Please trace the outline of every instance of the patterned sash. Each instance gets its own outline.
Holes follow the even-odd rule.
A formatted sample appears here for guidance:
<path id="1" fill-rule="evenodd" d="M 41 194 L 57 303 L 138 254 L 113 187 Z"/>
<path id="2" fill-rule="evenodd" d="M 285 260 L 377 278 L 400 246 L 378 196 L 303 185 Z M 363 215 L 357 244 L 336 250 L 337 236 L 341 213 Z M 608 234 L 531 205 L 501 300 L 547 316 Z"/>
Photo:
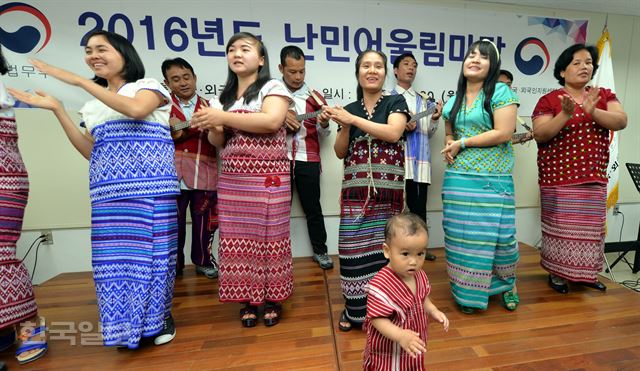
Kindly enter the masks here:
<path id="1" fill-rule="evenodd" d="M 355 139 L 349 154 L 344 161 L 344 172 L 341 197 L 342 215 L 351 214 L 354 207 L 362 208 L 361 216 L 368 216 L 376 210 L 375 206 L 380 203 L 390 203 L 394 209 L 402 209 L 404 185 L 404 142 L 390 143 L 366 135 Z"/>

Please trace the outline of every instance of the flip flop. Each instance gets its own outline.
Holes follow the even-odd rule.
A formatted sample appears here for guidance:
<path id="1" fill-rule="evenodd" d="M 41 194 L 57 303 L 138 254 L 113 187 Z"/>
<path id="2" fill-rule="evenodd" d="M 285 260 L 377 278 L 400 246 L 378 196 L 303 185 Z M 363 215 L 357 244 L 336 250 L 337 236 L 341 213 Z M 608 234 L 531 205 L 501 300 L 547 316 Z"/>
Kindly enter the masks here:
<path id="1" fill-rule="evenodd" d="M 44 318 L 40 318 L 40 326 L 34 329 L 25 341 L 20 336 L 18 339 L 20 343 L 15 355 L 16 359 L 19 364 L 25 364 L 36 360 L 42 357 L 48 351 L 47 336 L 47 330 Z M 40 350 L 32 354 L 26 358 L 20 358 L 20 355 L 30 350 Z M 36 340 L 33 338 L 39 338 Z"/>

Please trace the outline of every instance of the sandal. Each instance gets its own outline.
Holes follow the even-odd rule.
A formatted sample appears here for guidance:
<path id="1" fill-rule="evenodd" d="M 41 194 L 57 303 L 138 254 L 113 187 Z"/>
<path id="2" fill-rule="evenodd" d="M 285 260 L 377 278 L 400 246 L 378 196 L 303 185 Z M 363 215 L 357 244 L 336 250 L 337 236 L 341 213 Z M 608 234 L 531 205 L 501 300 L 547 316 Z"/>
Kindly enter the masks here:
<path id="1" fill-rule="evenodd" d="M 339 330 L 345 332 L 347 332 L 351 330 L 352 329 L 352 325 L 346 314 L 346 310 L 347 309 L 343 310 L 339 321 Z M 343 325 L 343 323 L 347 323 L 349 325 Z"/>
<path id="2" fill-rule="evenodd" d="M 600 291 L 606 291 L 607 287 L 601 282 L 599 281 L 594 282 L 596 283 L 584 282 L 579 282 L 581 285 L 593 288 Z"/>
<path id="3" fill-rule="evenodd" d="M 565 294 L 569 292 L 569 288 L 566 280 L 562 279 L 562 278 L 550 275 L 548 275 L 548 282 L 549 286 L 557 292 L 560 293 Z"/>
<path id="4" fill-rule="evenodd" d="M 44 318 L 40 317 L 40 325 L 32 330 L 28 330 L 29 334 L 23 334 L 21 329 L 18 336 L 19 344 L 18 348 L 15 354 L 16 359 L 19 364 L 25 364 L 36 360 L 44 356 L 48 348 L 47 339 L 47 330 Z M 37 351 L 25 357 L 21 357 L 22 353 L 35 350 Z"/>
<path id="5" fill-rule="evenodd" d="M 462 313 L 470 315 L 475 313 L 475 308 L 467 306 L 461 305 L 459 305 L 460 309 Z"/>
<path id="6" fill-rule="evenodd" d="M 503 305 L 507 310 L 511 311 L 515 311 L 519 303 L 519 298 L 518 294 L 513 292 L 514 291 L 506 291 L 502 293 L 502 297 Z"/>
<path id="7" fill-rule="evenodd" d="M 240 310 L 240 316 L 243 327 L 255 327 L 257 323 L 257 307 L 246 303 L 246 306 Z"/>
<path id="8" fill-rule="evenodd" d="M 282 307 L 280 303 L 275 303 L 267 302 L 265 305 L 264 316 L 264 320 L 265 326 L 269 327 L 278 324 L 282 311 Z M 269 314 L 274 314 L 276 315 L 270 318 L 265 317 Z"/>

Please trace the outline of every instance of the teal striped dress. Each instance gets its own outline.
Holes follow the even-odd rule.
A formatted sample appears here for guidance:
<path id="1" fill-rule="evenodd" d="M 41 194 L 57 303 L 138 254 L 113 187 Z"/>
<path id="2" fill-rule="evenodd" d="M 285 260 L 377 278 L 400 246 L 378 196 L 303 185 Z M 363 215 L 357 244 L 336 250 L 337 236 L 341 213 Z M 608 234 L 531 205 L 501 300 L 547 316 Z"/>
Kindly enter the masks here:
<path id="1" fill-rule="evenodd" d="M 514 159 L 512 144 L 508 142 L 493 147 L 467 148 L 459 152 L 453 164 L 449 165 L 445 171 L 442 195 L 443 203 L 443 222 L 447 267 L 453 297 L 458 304 L 479 309 L 486 309 L 489 296 L 512 290 L 516 279 L 515 271 L 520 256 L 515 235 L 515 196 L 512 175 Z M 484 94 L 482 90 L 468 110 L 464 101 L 455 122 L 454 133 L 456 139 L 478 135 L 494 128 L 489 116 L 483 109 Z M 513 104 L 519 104 L 518 97 L 504 84 L 498 82 L 490 105 L 495 110 Z M 447 121 L 456 97 L 452 97 L 444 107 L 443 114 Z"/>

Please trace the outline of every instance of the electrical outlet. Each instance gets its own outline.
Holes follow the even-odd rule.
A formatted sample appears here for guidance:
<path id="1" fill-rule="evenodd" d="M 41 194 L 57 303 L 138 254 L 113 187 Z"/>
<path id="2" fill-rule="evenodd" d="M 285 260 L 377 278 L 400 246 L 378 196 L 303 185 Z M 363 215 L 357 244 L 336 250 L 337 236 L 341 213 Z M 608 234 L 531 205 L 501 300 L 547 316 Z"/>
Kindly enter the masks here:
<path id="1" fill-rule="evenodd" d="M 52 231 L 50 230 L 42 230 L 41 233 L 42 238 L 43 236 L 42 244 L 45 245 L 51 245 L 54 243 Z"/>
<path id="2" fill-rule="evenodd" d="M 620 209 L 619 204 L 615 204 L 613 208 L 613 215 L 617 215 L 620 214 Z"/>

